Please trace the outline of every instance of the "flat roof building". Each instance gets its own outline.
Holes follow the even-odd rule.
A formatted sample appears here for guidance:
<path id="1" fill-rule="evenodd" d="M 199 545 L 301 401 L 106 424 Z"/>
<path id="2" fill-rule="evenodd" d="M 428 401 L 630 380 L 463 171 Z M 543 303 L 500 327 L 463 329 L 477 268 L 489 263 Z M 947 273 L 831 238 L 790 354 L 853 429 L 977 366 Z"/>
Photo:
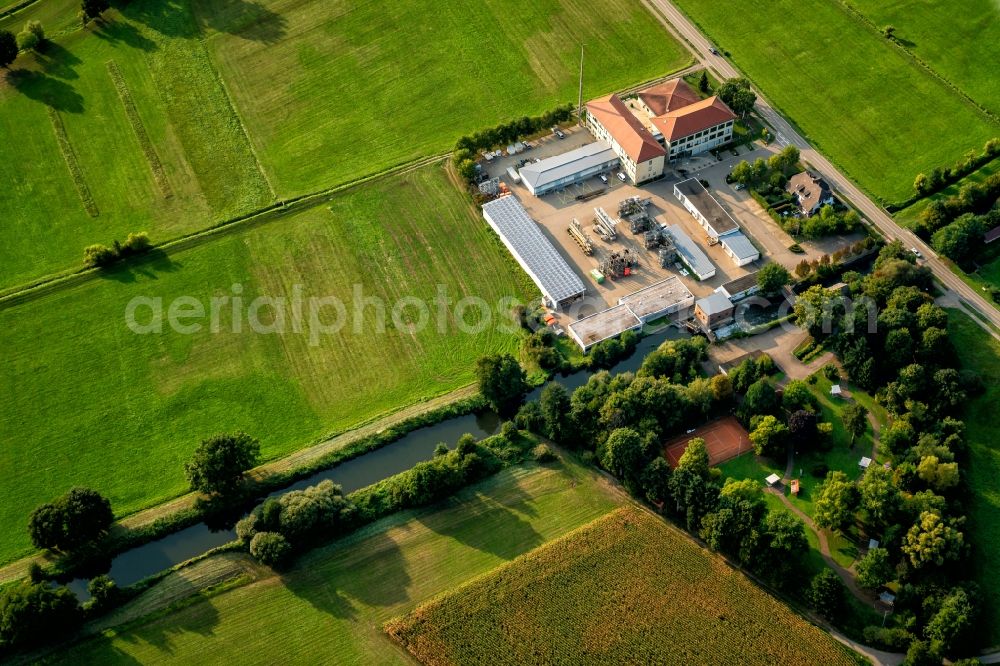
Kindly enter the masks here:
<path id="1" fill-rule="evenodd" d="M 597 141 L 559 155 L 547 158 L 535 163 L 527 164 L 519 170 L 519 175 L 524 184 L 533 195 L 537 196 L 575 184 L 594 176 L 612 171 L 619 167 L 619 159 L 617 154 L 606 141 Z"/>
<path id="2" fill-rule="evenodd" d="M 739 230 L 739 226 L 733 218 L 705 188 L 697 178 L 690 178 L 674 185 L 674 195 L 706 230 L 711 237 L 717 238 Z"/>
<path id="3" fill-rule="evenodd" d="M 638 319 L 644 323 L 690 308 L 694 302 L 694 297 L 677 276 L 672 276 L 618 299 L 619 305 L 625 305 L 633 312 Z"/>
<path id="4" fill-rule="evenodd" d="M 727 234 L 719 239 L 724 251 L 734 262 L 738 266 L 743 266 L 753 262 L 760 258 L 760 253 L 750 240 L 741 231 L 737 231 Z"/>
<path id="5" fill-rule="evenodd" d="M 543 233 L 515 196 L 507 195 L 483 205 L 483 216 L 518 262 L 539 288 L 549 305 L 553 307 L 562 307 L 584 296 L 587 287 Z"/>
<path id="6" fill-rule="evenodd" d="M 727 323 L 733 319 L 734 305 L 730 300 L 719 292 L 714 292 L 708 296 L 695 302 L 695 316 L 706 329 L 710 331 Z"/>
<path id="7" fill-rule="evenodd" d="M 707 256 L 698 246 L 683 230 L 679 225 L 672 225 L 666 228 L 673 240 L 676 250 L 683 263 L 701 280 L 713 277 L 717 270 Z"/>
<path id="8" fill-rule="evenodd" d="M 568 326 L 569 334 L 585 352 L 598 343 L 615 337 L 627 330 L 639 330 L 643 324 L 627 305 L 618 305 L 575 321 Z"/>

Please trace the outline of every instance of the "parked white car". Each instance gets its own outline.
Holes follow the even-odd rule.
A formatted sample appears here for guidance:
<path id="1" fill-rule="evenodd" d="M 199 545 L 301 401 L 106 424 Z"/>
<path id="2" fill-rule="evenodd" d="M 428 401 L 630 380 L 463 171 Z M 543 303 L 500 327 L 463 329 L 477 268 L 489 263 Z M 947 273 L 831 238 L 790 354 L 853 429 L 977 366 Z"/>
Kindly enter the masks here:
<path id="1" fill-rule="evenodd" d="M 620 181 L 624 183 L 627 182 L 627 178 L 623 172 L 618 172 L 617 176 Z"/>

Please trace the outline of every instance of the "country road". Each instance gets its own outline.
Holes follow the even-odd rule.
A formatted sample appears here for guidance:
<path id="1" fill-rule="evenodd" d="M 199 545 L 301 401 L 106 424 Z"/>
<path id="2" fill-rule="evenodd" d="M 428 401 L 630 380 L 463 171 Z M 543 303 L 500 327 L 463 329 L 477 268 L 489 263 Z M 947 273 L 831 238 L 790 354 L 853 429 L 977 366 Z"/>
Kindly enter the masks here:
<path id="1" fill-rule="evenodd" d="M 912 232 L 898 225 L 885 210 L 875 203 L 821 153 L 813 148 L 769 103 L 759 90 L 754 89 L 758 97 L 756 108 L 759 115 L 775 129 L 777 142 L 782 145 L 792 144 L 799 148 L 802 159 L 818 172 L 868 219 L 889 240 L 898 239 L 908 248 L 916 248 L 925 256 L 924 262 L 933 272 L 938 281 L 975 309 L 983 318 L 987 319 L 996 327 L 1000 327 L 1000 312 L 977 291 L 952 272 L 948 265 L 937 256 L 930 247 Z M 670 30 L 693 48 L 695 56 L 705 67 L 723 79 L 741 77 L 741 73 L 724 56 L 711 54 L 712 44 L 688 18 L 668 0 L 645 0 L 646 4 L 666 21 Z M 996 332 L 985 327 L 994 337 L 998 337 Z M 972 317 L 982 326 L 984 322 Z"/>

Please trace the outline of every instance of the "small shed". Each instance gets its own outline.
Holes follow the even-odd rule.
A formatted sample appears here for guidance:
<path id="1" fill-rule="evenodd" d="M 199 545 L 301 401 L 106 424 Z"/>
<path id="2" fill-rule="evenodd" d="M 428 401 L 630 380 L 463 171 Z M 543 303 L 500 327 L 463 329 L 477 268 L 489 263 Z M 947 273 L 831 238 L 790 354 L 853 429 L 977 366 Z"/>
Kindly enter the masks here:
<path id="1" fill-rule="evenodd" d="M 884 603 L 891 606 L 894 604 L 895 596 L 889 592 L 882 592 L 879 596 L 879 600 Z"/>
<path id="2" fill-rule="evenodd" d="M 766 477 L 765 481 L 769 487 L 774 487 L 781 481 L 781 477 L 773 473 L 767 477 Z"/>
<path id="3" fill-rule="evenodd" d="M 795 479 L 791 481 L 790 491 L 792 495 L 798 495 L 800 489 L 799 480 Z"/>
<path id="4" fill-rule="evenodd" d="M 871 550 L 879 547 L 879 541 L 875 539 L 870 539 L 868 545 L 868 550 Z"/>
<path id="5" fill-rule="evenodd" d="M 842 396 L 842 389 L 839 384 L 835 384 L 831 386 L 830 392 L 832 396 Z"/>
<path id="6" fill-rule="evenodd" d="M 872 463 L 872 459 L 868 457 L 862 457 L 859 462 L 859 467 L 863 470 L 867 470 Z"/>

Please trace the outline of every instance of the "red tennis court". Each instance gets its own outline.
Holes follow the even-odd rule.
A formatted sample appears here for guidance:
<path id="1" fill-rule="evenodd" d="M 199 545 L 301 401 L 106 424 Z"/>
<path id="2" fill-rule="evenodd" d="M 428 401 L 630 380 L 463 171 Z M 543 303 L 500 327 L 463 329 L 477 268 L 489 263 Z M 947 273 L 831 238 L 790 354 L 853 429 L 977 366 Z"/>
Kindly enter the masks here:
<path id="1" fill-rule="evenodd" d="M 705 441 L 711 465 L 713 466 L 731 459 L 752 449 L 747 432 L 733 415 L 718 419 L 674 439 L 664 444 L 664 455 L 672 467 L 676 467 L 690 440 L 696 438 L 701 438 Z"/>

